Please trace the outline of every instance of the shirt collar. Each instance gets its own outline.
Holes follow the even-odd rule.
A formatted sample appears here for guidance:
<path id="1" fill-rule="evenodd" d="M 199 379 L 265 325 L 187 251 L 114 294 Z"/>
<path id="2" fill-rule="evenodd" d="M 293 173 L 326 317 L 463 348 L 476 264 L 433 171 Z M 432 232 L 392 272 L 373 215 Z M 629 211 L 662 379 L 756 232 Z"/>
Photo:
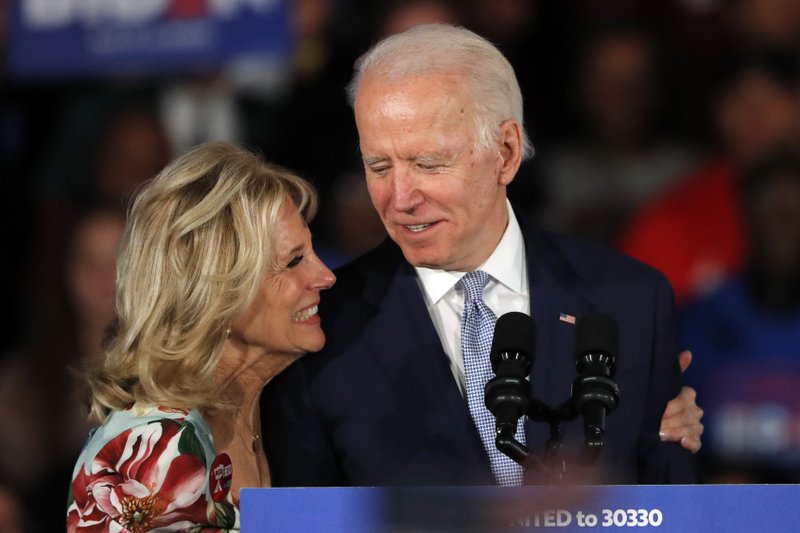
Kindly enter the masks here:
<path id="1" fill-rule="evenodd" d="M 482 270 L 511 290 L 520 294 L 527 294 L 528 288 L 524 282 L 526 263 L 524 251 L 524 242 L 520 227 L 509 201 L 506 200 L 508 215 L 508 224 L 500 241 L 490 256 L 477 270 Z M 450 271 L 414 266 L 429 305 L 434 305 L 449 291 L 454 287 L 465 273 L 460 271 Z"/>

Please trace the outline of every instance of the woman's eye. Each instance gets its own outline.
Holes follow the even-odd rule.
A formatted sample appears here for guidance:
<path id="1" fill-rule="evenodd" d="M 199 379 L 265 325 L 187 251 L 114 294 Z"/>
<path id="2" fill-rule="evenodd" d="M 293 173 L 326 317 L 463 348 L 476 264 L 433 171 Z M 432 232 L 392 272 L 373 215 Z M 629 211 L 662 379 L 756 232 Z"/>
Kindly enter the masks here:
<path id="1" fill-rule="evenodd" d="M 287 265 L 288 270 L 289 269 L 293 268 L 301 263 L 305 256 L 301 255 L 297 255 L 299 256 L 295 256 Z"/>

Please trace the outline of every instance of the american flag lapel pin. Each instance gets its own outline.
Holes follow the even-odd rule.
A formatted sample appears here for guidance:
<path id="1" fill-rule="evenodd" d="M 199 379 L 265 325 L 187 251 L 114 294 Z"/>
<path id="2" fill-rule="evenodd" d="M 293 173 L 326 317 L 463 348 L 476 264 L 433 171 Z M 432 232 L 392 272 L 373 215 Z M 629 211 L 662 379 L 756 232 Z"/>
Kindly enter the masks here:
<path id="1" fill-rule="evenodd" d="M 559 320 L 574 325 L 576 322 L 576 317 L 572 315 L 563 312 L 559 314 Z"/>

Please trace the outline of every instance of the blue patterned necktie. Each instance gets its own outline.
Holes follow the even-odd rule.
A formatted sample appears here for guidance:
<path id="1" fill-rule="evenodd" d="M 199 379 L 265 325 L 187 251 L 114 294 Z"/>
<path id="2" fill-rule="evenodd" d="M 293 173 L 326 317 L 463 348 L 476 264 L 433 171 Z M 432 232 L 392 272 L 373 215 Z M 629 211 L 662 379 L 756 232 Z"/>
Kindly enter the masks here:
<path id="1" fill-rule="evenodd" d="M 474 271 L 466 274 L 459 282 L 465 293 L 465 302 L 461 325 L 461 339 L 468 406 L 490 460 L 493 473 L 499 485 L 521 485 L 523 476 L 523 468 L 497 449 L 495 442 L 496 435 L 494 415 L 484 406 L 484 389 L 487 382 L 494 376 L 490 365 L 490 353 L 496 318 L 494 314 L 484 302 L 482 293 L 490 278 L 488 273 L 481 271 Z M 519 420 L 515 437 L 521 443 L 525 444 L 522 418 Z"/>

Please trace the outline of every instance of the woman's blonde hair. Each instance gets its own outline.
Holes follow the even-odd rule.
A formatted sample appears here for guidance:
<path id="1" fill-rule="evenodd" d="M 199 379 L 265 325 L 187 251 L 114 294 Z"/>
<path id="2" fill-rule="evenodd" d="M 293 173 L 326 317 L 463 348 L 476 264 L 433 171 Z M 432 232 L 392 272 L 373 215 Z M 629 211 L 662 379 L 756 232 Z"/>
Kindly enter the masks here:
<path id="1" fill-rule="evenodd" d="M 108 346 L 103 366 L 90 372 L 91 418 L 101 422 L 111 409 L 122 409 L 135 402 L 190 408 L 211 408 L 224 406 L 224 399 L 215 396 L 212 374 L 220 358 L 229 324 L 251 304 L 260 283 L 273 263 L 274 238 L 283 202 L 291 199 L 308 223 L 317 210 L 317 195 L 310 184 L 286 170 L 266 162 L 249 151 L 226 143 L 214 142 L 202 144 L 173 161 L 139 192 L 131 207 L 118 254 L 116 290 L 116 330 Z"/>

